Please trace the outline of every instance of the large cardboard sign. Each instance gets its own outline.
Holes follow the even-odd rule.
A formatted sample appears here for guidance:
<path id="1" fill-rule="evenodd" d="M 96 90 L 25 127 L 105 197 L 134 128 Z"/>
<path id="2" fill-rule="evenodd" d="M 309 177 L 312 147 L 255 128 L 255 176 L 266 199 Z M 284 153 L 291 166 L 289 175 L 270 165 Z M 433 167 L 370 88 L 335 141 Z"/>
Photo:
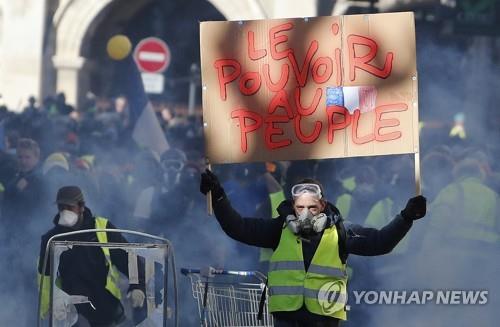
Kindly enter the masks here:
<path id="1" fill-rule="evenodd" d="M 413 13 L 406 12 L 382 14 L 233 22 L 201 22 L 201 54 L 203 94 L 203 110 L 207 158 L 212 163 L 230 163 L 254 161 L 312 159 L 409 153 L 418 152 L 418 115 L 415 33 Z"/>

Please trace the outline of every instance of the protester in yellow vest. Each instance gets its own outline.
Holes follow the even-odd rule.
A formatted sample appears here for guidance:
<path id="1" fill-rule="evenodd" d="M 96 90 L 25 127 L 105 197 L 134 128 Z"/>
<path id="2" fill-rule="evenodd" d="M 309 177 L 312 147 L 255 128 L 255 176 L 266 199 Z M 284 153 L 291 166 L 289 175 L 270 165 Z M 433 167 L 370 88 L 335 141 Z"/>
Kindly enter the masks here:
<path id="1" fill-rule="evenodd" d="M 380 230 L 344 223 L 338 209 L 326 200 L 320 183 L 311 179 L 304 179 L 291 188 L 292 200 L 283 201 L 278 208 L 279 217 L 275 219 L 243 218 L 232 207 L 217 178 L 211 171 L 207 170 L 201 177 L 200 191 L 204 194 L 212 191 L 212 202 L 216 218 L 227 235 L 234 239 L 249 245 L 273 249 L 268 275 L 269 296 L 269 311 L 273 314 L 275 327 L 338 326 L 340 320 L 346 320 L 347 286 L 346 262 L 348 254 L 371 256 L 389 253 L 406 234 L 415 220 L 424 217 L 426 210 L 426 199 L 421 196 L 410 199 L 405 208 L 388 224 Z"/>
<path id="2" fill-rule="evenodd" d="M 424 240 L 426 249 L 430 249 L 437 239 L 455 247 L 458 241 L 462 244 L 466 241 L 484 245 L 491 245 L 497 249 L 500 242 L 500 223 L 498 219 L 498 212 L 500 212 L 500 202 L 498 194 L 484 183 L 486 176 L 479 161 L 471 158 L 465 158 L 456 165 L 453 172 L 456 180 L 440 191 L 431 205 L 434 216 L 440 219 L 431 220 L 431 230 Z"/>
<path id="3" fill-rule="evenodd" d="M 128 277 L 129 273 L 129 262 L 127 252 L 121 249 L 112 249 L 101 247 L 76 245 L 61 253 L 57 270 L 57 288 L 54 293 L 62 294 L 66 293 L 71 303 L 54 303 L 53 311 L 60 320 L 67 320 L 66 316 L 73 304 L 79 316 L 75 326 L 86 326 L 85 323 L 89 323 L 91 327 L 101 327 L 114 326 L 126 319 L 124 308 L 121 302 L 121 293 L 118 283 L 119 276 L 117 269 Z M 42 293 L 41 314 L 44 318 L 49 311 L 50 291 L 50 264 L 46 265 L 46 270 L 42 272 L 45 253 L 47 242 L 52 236 L 73 231 L 88 229 L 111 229 L 115 228 L 107 219 L 93 216 L 90 209 L 86 207 L 83 194 L 80 188 L 76 186 L 65 186 L 58 189 L 56 201 L 58 208 L 58 212 L 53 221 L 55 226 L 42 237 L 38 269 L 39 277 L 39 284 L 42 284 Z M 120 233 L 90 232 L 65 237 L 56 240 L 108 243 L 128 243 Z M 144 267 L 140 263 L 137 268 L 136 284 L 129 284 L 128 294 L 133 308 L 143 308 L 145 298 Z"/>
<path id="4" fill-rule="evenodd" d="M 269 196 L 269 208 L 267 208 L 271 218 L 278 217 L 278 207 L 285 199 L 285 195 L 281 187 L 271 175 L 268 175 L 266 179 L 271 181 L 267 183 L 267 188 Z M 272 249 L 261 248 L 260 251 L 259 262 L 261 271 L 267 271 L 269 268 L 269 261 L 273 253 Z"/>
<path id="5" fill-rule="evenodd" d="M 263 213 L 265 216 L 268 212 L 271 218 L 274 218 L 278 216 L 277 208 L 281 202 L 285 200 L 285 196 L 282 187 L 270 173 L 266 172 L 264 176 L 269 197 L 268 206 L 265 206 L 265 209 Z M 268 271 L 268 264 L 270 259 L 272 255 L 272 249 L 261 248 L 260 251 L 259 262 L 260 266 L 259 270 L 264 271 Z"/>

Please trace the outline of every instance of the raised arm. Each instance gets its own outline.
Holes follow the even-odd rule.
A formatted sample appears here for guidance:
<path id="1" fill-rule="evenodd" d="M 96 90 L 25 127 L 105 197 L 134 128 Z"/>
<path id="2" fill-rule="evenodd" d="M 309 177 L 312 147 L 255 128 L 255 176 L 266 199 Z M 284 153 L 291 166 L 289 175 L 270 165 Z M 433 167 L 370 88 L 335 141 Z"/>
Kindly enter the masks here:
<path id="1" fill-rule="evenodd" d="M 273 219 L 243 218 L 232 206 L 217 178 L 211 171 L 207 170 L 202 175 L 201 179 L 200 190 L 203 194 L 207 194 L 210 190 L 212 193 L 212 202 L 215 215 L 224 232 L 230 237 L 245 244 L 267 248 L 276 248 L 279 242 L 283 220 L 282 218 Z"/>
<path id="2" fill-rule="evenodd" d="M 394 219 L 381 229 L 369 228 L 354 224 L 346 224 L 347 238 L 347 252 L 353 254 L 367 256 L 373 256 L 386 254 L 392 251 L 392 250 L 406 234 L 412 226 L 414 220 L 424 217 L 426 212 L 426 199 L 422 196 L 417 196 L 409 200 L 405 208 Z"/>

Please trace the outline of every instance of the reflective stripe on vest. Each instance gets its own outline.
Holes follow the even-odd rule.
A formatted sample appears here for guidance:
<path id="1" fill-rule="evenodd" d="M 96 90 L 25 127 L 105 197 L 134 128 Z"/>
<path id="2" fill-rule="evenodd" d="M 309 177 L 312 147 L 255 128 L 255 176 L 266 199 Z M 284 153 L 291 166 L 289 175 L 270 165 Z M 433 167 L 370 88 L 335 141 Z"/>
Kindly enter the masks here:
<path id="1" fill-rule="evenodd" d="M 344 306 L 347 304 L 347 295 L 346 293 L 334 292 L 328 292 L 324 290 L 318 290 L 320 291 L 309 289 L 305 289 L 304 296 L 307 298 L 317 299 L 321 301 L 329 301 L 329 297 L 336 297 L 335 301 L 337 301 L 335 302 Z"/>
<path id="2" fill-rule="evenodd" d="M 290 311 L 295 311 L 301 308 L 304 303 L 308 311 L 320 315 L 333 317 L 346 321 L 345 305 L 347 300 L 347 280 L 346 267 L 340 260 L 338 245 L 338 235 L 335 225 L 325 230 L 307 272 L 305 272 L 302 249 L 302 241 L 287 228 L 282 230 L 280 242 L 271 259 L 268 276 L 269 294 L 269 312 Z"/>
<path id="3" fill-rule="evenodd" d="M 110 250 L 106 247 L 101 247 L 102 250 L 105 256 L 108 269 L 108 273 L 106 281 L 106 285 L 105 288 L 114 296 L 119 300 L 121 299 L 121 292 L 117 285 L 119 280 L 119 275 L 113 265 L 111 261 Z M 108 219 L 101 217 L 95 217 L 95 229 L 105 229 L 107 225 Z M 108 243 L 107 236 L 107 232 L 96 232 L 99 243 Z"/>
<path id="4" fill-rule="evenodd" d="M 332 276 L 335 277 L 342 278 L 346 275 L 343 269 L 332 267 L 322 266 L 315 264 L 310 264 L 308 272 L 313 273 Z M 270 271 L 287 270 L 303 270 L 304 266 L 303 262 L 299 261 L 280 261 L 278 262 L 271 262 L 269 268 Z"/>
<path id="5" fill-rule="evenodd" d="M 295 295 L 299 295 L 303 294 L 307 298 L 322 300 L 328 301 L 328 297 L 337 296 L 336 302 L 343 305 L 347 304 L 347 295 L 344 293 L 333 292 L 329 293 L 323 290 L 316 290 L 304 288 L 300 286 L 274 286 L 269 289 L 269 294 L 274 296 L 281 295 L 288 295 L 286 296 Z"/>

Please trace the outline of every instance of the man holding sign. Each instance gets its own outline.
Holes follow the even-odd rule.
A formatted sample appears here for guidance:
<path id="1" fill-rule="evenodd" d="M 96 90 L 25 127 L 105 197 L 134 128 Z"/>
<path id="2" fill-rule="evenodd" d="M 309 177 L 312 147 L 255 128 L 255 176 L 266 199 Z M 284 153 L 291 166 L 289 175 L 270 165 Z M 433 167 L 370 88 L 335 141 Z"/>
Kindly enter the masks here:
<path id="1" fill-rule="evenodd" d="M 414 153 L 417 194 L 420 194 L 419 185 L 418 90 L 417 83 L 415 31 L 413 14 L 409 12 L 372 15 L 361 15 L 234 22 L 203 22 L 200 27 L 203 95 L 203 113 L 207 160 L 210 164 L 281 160 L 300 160 Z M 380 230 L 344 223 L 339 210 L 326 200 L 322 186 L 316 180 L 306 179 L 291 187 L 292 200 L 282 202 L 278 209 L 279 217 L 275 219 L 242 218 L 232 207 L 216 176 L 208 170 L 202 174 L 200 189 L 204 195 L 211 191 L 215 214 L 224 231 L 231 237 L 246 244 L 273 249 L 268 277 L 270 291 L 269 306 L 277 326 L 338 326 L 340 320 L 346 320 L 347 286 L 346 261 L 348 254 L 371 256 L 389 253 L 407 233 L 413 221 L 423 217 L 426 211 L 426 199 L 421 196 L 411 198 L 404 209 L 388 224 Z"/>
<path id="2" fill-rule="evenodd" d="M 201 177 L 200 191 L 204 194 L 212 191 L 212 203 L 216 217 L 226 234 L 236 240 L 249 245 L 273 249 L 268 276 L 269 294 L 269 311 L 273 314 L 276 326 L 338 326 L 340 320 L 346 320 L 347 286 L 346 260 L 349 254 L 368 256 L 382 255 L 390 252 L 406 234 L 414 221 L 426 215 L 426 199 L 422 196 L 411 198 L 404 209 L 388 224 L 380 230 L 344 223 L 341 215 L 337 208 L 326 200 L 321 183 L 311 179 L 305 179 L 292 187 L 292 201 L 283 201 L 278 208 L 279 217 L 275 219 L 242 218 L 233 208 L 217 178 L 211 171 L 207 170 Z"/>
<path id="3" fill-rule="evenodd" d="M 292 200 L 283 201 L 278 208 L 279 217 L 275 219 L 243 218 L 233 208 L 217 178 L 211 171 L 207 170 L 202 176 L 200 190 L 203 194 L 212 193 L 212 203 L 215 215 L 221 226 L 229 237 L 249 245 L 273 249 L 268 276 L 269 296 L 269 310 L 273 315 L 276 327 L 301 326 L 338 326 L 340 320 L 346 320 L 347 285 L 346 261 L 349 254 L 368 256 L 382 255 L 390 252 L 406 234 L 412 225 L 413 221 L 424 217 L 426 212 L 426 199 L 422 196 L 411 198 L 404 209 L 388 224 L 379 230 L 358 225 L 344 223 L 341 215 L 337 208 L 326 200 L 321 183 L 311 179 L 305 179 L 291 188 Z"/>

